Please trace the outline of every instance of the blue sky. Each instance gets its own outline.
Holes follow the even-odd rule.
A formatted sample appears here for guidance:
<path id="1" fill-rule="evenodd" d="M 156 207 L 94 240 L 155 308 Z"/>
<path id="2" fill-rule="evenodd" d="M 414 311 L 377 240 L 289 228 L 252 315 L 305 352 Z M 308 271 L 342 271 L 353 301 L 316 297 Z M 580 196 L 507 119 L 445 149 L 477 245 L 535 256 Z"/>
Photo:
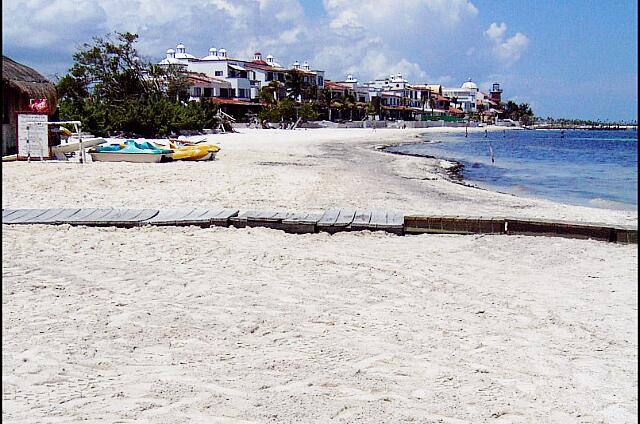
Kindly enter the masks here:
<path id="1" fill-rule="evenodd" d="M 609 120 L 637 120 L 637 3 L 632 1 L 517 1 L 501 2 L 482 0 L 187 0 L 180 2 L 145 0 L 4 0 L 3 5 L 3 53 L 13 59 L 34 67 L 48 76 L 62 75 L 71 64 L 71 55 L 80 44 L 114 30 L 140 33 L 139 50 L 150 59 L 160 60 L 166 50 L 182 41 L 195 56 L 205 56 L 210 47 L 226 47 L 232 57 L 249 58 L 255 50 L 273 54 L 280 63 L 287 66 L 296 60 L 308 60 L 313 68 L 326 70 L 328 79 L 339 80 L 350 72 L 362 82 L 392 73 L 401 73 L 411 82 L 441 83 L 446 86 L 460 86 L 469 76 L 485 90 L 494 81 L 501 82 L 506 98 L 530 103 L 536 115 Z"/>

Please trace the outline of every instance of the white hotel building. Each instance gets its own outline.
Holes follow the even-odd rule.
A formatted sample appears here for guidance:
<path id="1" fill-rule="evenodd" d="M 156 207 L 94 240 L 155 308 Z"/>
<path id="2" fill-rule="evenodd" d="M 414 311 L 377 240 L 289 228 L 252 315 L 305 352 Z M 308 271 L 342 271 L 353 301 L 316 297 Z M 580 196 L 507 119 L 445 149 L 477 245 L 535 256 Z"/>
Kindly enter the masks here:
<path id="1" fill-rule="evenodd" d="M 445 97 L 456 100 L 454 103 L 452 100 L 452 104 L 459 105 L 465 113 L 475 113 L 477 109 L 476 107 L 479 89 L 477 85 L 469 78 L 468 81 L 462 84 L 461 88 L 443 88 L 442 93 Z"/>
<path id="2" fill-rule="evenodd" d="M 162 66 L 176 66 L 187 72 L 189 77 L 200 80 L 199 84 L 194 84 L 191 88 L 191 98 L 207 97 L 225 99 L 234 99 L 240 102 L 256 101 L 259 97 L 259 89 L 273 81 L 285 82 L 287 73 L 295 68 L 302 73 L 304 82 L 314 85 L 320 88 L 324 88 L 324 71 L 318 70 L 312 70 L 306 61 L 301 65 L 296 61 L 291 68 L 286 68 L 276 62 L 273 56 L 269 55 L 263 60 L 261 53 L 256 52 L 252 61 L 248 61 L 230 58 L 226 49 L 211 48 L 208 55 L 200 58 L 186 52 L 184 44 L 178 44 L 176 48 L 167 50 L 167 57 L 158 63 Z M 208 87 L 206 80 L 211 81 Z"/>

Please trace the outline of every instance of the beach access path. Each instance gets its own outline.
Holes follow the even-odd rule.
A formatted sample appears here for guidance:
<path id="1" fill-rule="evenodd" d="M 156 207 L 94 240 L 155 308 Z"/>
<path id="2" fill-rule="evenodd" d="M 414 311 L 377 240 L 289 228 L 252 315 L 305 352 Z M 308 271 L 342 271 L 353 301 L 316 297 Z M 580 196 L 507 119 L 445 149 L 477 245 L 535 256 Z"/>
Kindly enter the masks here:
<path id="1" fill-rule="evenodd" d="M 376 232 L 293 234 L 266 228 L 144 226 L 129 229 L 60 225 L 3 225 L 2 249 L 3 349 L 3 423 L 73 422 L 266 423 L 270 422 L 571 423 L 637 423 L 638 267 L 637 246 L 592 240 L 500 235 L 398 235 Z M 478 190 L 449 182 L 437 160 L 385 154 L 374 146 L 405 141 L 425 130 L 369 130 L 244 130 L 239 134 L 209 136 L 223 147 L 216 162 L 155 164 L 95 163 L 3 163 L 3 208 L 170 208 L 188 206 L 265 210 L 311 211 L 339 207 L 400 210 L 417 214 L 512 216 L 637 225 L 636 213 L 572 206 Z"/>
<path id="2" fill-rule="evenodd" d="M 618 211 L 566 205 L 540 199 L 532 199 L 473 188 L 451 183 L 439 160 L 387 154 L 374 148 L 379 145 L 416 141 L 419 134 L 427 133 L 435 141 L 442 130 L 463 132 L 465 128 L 434 128 L 417 130 L 381 129 L 374 132 L 369 129 L 347 129 L 269 130 L 241 129 L 241 133 L 210 135 L 206 138 L 222 147 L 215 162 L 179 162 L 167 164 L 97 163 L 84 164 L 56 162 L 38 163 L 15 162 L 3 165 L 2 208 L 27 208 L 80 207 L 166 208 L 193 206 L 264 210 L 281 210 L 318 211 L 334 207 L 399 210 L 409 214 L 504 216 L 631 225 L 637 225 L 637 213 L 633 211 Z M 469 131 L 484 131 L 484 128 L 470 128 Z"/>

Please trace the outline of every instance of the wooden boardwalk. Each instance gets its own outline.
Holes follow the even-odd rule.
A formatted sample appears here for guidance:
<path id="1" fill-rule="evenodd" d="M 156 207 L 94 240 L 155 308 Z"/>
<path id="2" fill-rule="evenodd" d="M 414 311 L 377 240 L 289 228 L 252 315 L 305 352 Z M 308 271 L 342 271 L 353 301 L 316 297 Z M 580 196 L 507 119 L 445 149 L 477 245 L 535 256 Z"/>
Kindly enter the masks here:
<path id="1" fill-rule="evenodd" d="M 350 208 L 332 208 L 322 212 L 299 212 L 250 210 L 241 212 L 237 209 L 190 207 L 173 209 L 82 208 L 30 209 L 2 209 L 2 224 L 36 224 L 129 227 L 144 226 L 199 226 L 204 228 L 213 226 L 254 227 L 265 227 L 298 234 L 324 232 L 332 234 L 339 232 L 368 230 L 389 232 L 397 235 L 430 233 L 439 234 L 504 234 L 560 237 L 590 239 L 622 243 L 637 243 L 637 227 L 615 226 L 543 220 L 530 220 L 521 218 L 491 217 L 405 215 L 400 211 L 378 210 L 362 210 Z"/>

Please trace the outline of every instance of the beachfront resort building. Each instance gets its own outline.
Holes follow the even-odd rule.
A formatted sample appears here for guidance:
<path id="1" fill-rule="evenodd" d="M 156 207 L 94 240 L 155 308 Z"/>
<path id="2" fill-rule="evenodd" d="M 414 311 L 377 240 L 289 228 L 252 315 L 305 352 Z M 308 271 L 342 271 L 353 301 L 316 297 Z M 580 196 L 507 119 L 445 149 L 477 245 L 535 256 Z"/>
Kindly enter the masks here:
<path id="1" fill-rule="evenodd" d="M 296 61 L 289 67 L 281 66 L 272 55 L 263 56 L 261 52 L 255 52 L 252 60 L 233 59 L 225 48 L 210 48 L 206 56 L 198 57 L 188 52 L 182 42 L 173 49 L 167 50 L 167 57 L 158 63 L 162 66 L 176 67 L 185 74 L 192 85 L 190 91 L 190 99 L 206 99 L 220 104 L 225 112 L 240 116 L 248 111 L 257 112 L 260 108 L 260 89 L 268 85 L 274 87 L 274 97 L 279 100 L 287 96 L 286 83 L 295 72 L 297 82 L 307 87 L 295 100 L 300 101 L 326 99 L 326 109 L 322 114 L 328 119 L 367 119 L 366 109 L 374 105 L 377 119 L 432 120 L 448 116 L 458 118 L 478 117 L 485 122 L 495 121 L 500 111 L 502 89 L 496 82 L 488 94 L 481 92 L 478 87 L 470 78 L 458 88 L 445 88 L 437 84 L 411 84 L 399 73 L 360 84 L 351 73 L 344 80 L 326 81 L 324 71 L 311 69 L 308 61 Z"/>
<path id="2" fill-rule="evenodd" d="M 224 111 L 233 114 L 243 114 L 248 111 L 254 111 L 262 105 L 259 103 L 260 89 L 274 81 L 278 82 L 279 88 L 276 92 L 276 97 L 281 98 L 285 96 L 284 84 L 287 80 L 287 75 L 295 71 L 299 74 L 303 84 L 320 89 L 324 88 L 324 71 L 312 69 L 306 60 L 301 65 L 297 60 L 291 67 L 286 68 L 279 64 L 272 55 L 267 55 L 264 59 L 261 52 L 256 52 L 252 60 L 233 59 L 225 48 L 210 48 L 207 55 L 199 58 L 189 53 L 181 42 L 175 49 L 167 49 L 167 57 L 159 62 L 159 66 L 170 66 L 178 68 L 187 75 L 190 82 L 195 83 L 190 92 L 191 98 L 206 99 L 222 105 Z M 301 96 L 300 100 L 306 100 Z"/>
<path id="3" fill-rule="evenodd" d="M 471 114 L 477 111 L 476 103 L 479 90 L 478 86 L 470 78 L 459 88 L 443 88 L 443 95 L 451 99 L 451 103 L 454 108 L 458 108 L 466 114 Z"/>

